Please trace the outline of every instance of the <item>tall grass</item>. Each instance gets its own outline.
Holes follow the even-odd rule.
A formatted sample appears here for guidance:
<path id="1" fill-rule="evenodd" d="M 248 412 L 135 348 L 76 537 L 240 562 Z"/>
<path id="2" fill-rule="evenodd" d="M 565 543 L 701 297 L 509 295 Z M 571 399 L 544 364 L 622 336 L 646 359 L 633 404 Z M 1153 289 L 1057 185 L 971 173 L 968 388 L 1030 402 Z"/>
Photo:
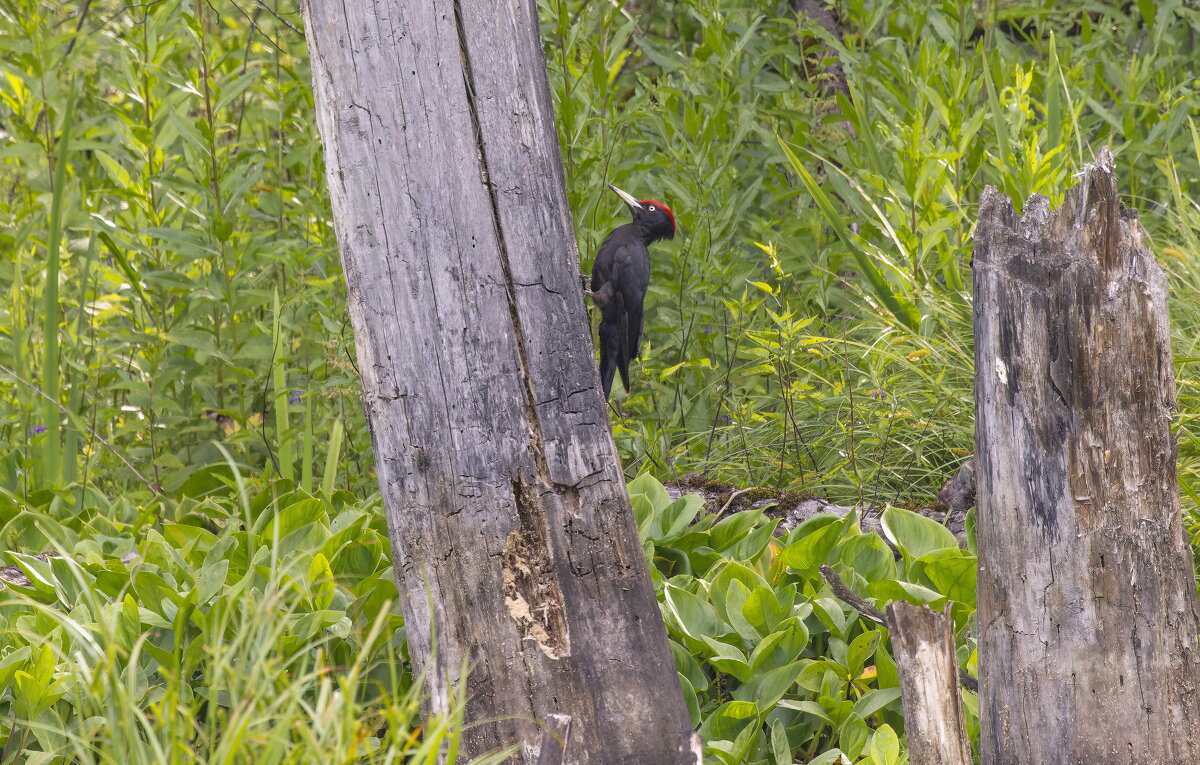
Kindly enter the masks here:
<path id="1" fill-rule="evenodd" d="M 685 235 L 654 254 L 647 346 L 635 391 L 617 403 L 618 441 L 629 465 L 667 477 L 698 470 L 744 483 L 797 485 L 845 499 L 870 495 L 903 499 L 930 497 L 972 448 L 970 252 L 977 200 L 985 184 L 997 186 L 1020 204 L 1033 192 L 1058 200 L 1098 145 L 1113 146 L 1124 192 L 1156 241 L 1187 240 L 1188 187 L 1197 169 L 1190 114 L 1198 107 L 1189 62 L 1200 23 L 1194 13 L 1175 5 L 918 3 L 855 2 L 841 8 L 846 40 L 836 40 L 795 16 L 788 3 L 676 1 L 628 13 L 619 9 L 545 0 L 545 35 L 580 243 L 585 259 L 622 213 L 600 190 L 608 179 L 675 206 Z M 824 97 L 821 50 L 836 53 L 846 72 L 852 99 Z M 1179 289 L 1172 305 L 1179 327 L 1195 323 L 1191 289 Z M 1163 260 L 1179 281 L 1185 259 Z"/>
<path id="2" fill-rule="evenodd" d="M 4 142 L 0 165 L 0 244 L 11 256 L 0 262 L 0 285 L 8 299 L 0 312 L 0 361 L 13 373 L 0 376 L 0 393 L 13 405 L 0 410 L 0 483 L 23 497 L 83 481 L 134 492 L 144 502 L 157 490 L 175 495 L 191 476 L 222 459 L 212 442 L 221 439 L 258 472 L 292 478 L 303 464 L 324 463 L 334 420 L 342 422 L 353 465 L 339 475 L 368 492 L 366 434 L 356 393 L 341 280 L 312 113 L 306 52 L 295 9 L 262 5 L 245 18 L 233 7 L 170 0 L 131 7 L 98 1 L 80 7 L 19 1 L 0 5 L 0 25 L 8 43 L 0 60 L 0 114 Z M 101 438 L 150 479 L 151 491 L 101 448 Z"/>
<path id="3" fill-rule="evenodd" d="M 425 761 L 452 746 L 462 724 L 456 713 L 416 728 L 416 685 L 406 669 L 383 529 L 314 120 L 307 55 L 296 8 L 270 0 L 248 6 L 180 0 L 127 4 L 104 0 L 76 5 L 2 0 L 0 21 L 0 349 L 0 555 L 30 581 L 5 588 L 0 608 L 0 755 L 7 761 Z M 744 485 L 779 485 L 870 504 L 929 498 L 973 448 L 970 256 L 977 201 L 986 183 L 1022 202 L 1032 192 L 1058 199 L 1100 144 L 1114 149 L 1124 198 L 1137 209 L 1171 281 L 1179 408 L 1180 480 L 1196 540 L 1200 539 L 1198 427 L 1200 152 L 1194 67 L 1200 18 L 1186 3 L 999 3 L 856 0 L 840 5 L 845 35 L 837 40 L 796 14 L 788 0 L 679 0 L 634 4 L 539 0 L 567 186 L 584 264 L 624 214 L 605 182 L 671 205 L 681 234 L 655 248 L 644 351 L 633 392 L 613 402 L 614 433 L 627 470 L 668 478 L 697 470 Z M 828 96 L 824 55 L 841 59 L 851 98 Z"/>
<path id="4" fill-rule="evenodd" d="M 682 235 L 655 250 L 646 346 L 634 392 L 616 403 L 616 436 L 630 474 L 646 468 L 665 478 L 699 469 L 734 481 L 799 486 L 848 499 L 870 483 L 881 496 L 929 496 L 970 446 L 969 256 L 975 205 L 984 183 L 996 185 L 1020 202 L 1030 193 L 1061 194 L 1095 145 L 1113 145 L 1125 191 L 1157 241 L 1193 247 L 1186 225 L 1196 165 L 1193 86 L 1189 71 L 1197 21 L 1182 5 L 1143 10 L 1114 3 L 1082 7 L 856 2 L 844 8 L 844 43 L 797 17 L 786 2 L 674 0 L 637 9 L 573 0 L 543 0 L 544 34 L 571 202 L 584 263 L 624 213 L 603 187 L 608 180 L 669 203 L 678 214 Z M 64 417 L 26 385 L 0 379 L 11 404 L 0 417 L 0 480 L 24 495 L 83 479 L 141 492 L 129 471 L 98 445 L 101 437 L 168 494 L 221 458 L 210 442 L 221 439 L 264 476 L 293 477 L 322 462 L 356 492 L 371 491 L 370 464 L 308 84 L 307 54 L 294 11 L 258 5 L 248 18 L 235 9 L 176 0 L 129 8 L 91 4 L 86 12 L 18 0 L 0 8 L 0 21 L 13 44 L 0 59 L 4 144 L 0 242 L 13 256 L 0 265 L 0 283 L 10 299 L 0 314 L 0 361 L 74 415 Z M 827 97 L 821 54 L 841 57 L 852 99 Z M 1181 326 L 1192 322 L 1183 298 L 1172 304 Z"/>
<path id="5" fill-rule="evenodd" d="M 258 489 L 244 481 L 238 464 L 230 462 L 225 480 L 211 485 L 204 500 L 141 507 L 95 494 L 68 494 L 12 517 L 5 527 L 16 549 L 52 548 L 54 555 L 6 554 L 24 579 L 8 571 L 0 604 L 0 763 L 293 763 L 427 763 L 456 761 L 465 698 L 457 694 L 447 712 L 422 719 L 422 684 L 407 662 L 383 523 L 372 504 L 360 505 L 347 493 L 311 496 L 282 480 Z M 505 751 L 477 759 L 477 763 L 501 762 Z"/>

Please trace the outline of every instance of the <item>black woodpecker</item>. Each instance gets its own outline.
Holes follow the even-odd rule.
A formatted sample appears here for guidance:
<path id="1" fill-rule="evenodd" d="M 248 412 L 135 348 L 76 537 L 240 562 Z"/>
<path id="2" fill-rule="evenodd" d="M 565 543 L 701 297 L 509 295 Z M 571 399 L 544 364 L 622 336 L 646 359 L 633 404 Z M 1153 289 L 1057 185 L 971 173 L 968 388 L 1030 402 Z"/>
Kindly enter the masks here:
<path id="1" fill-rule="evenodd" d="M 610 396 L 614 375 L 618 370 L 626 392 L 630 389 L 628 368 L 630 361 L 637 358 L 643 327 L 643 304 L 650 277 L 649 244 L 662 239 L 673 239 L 676 229 L 674 215 L 667 207 L 654 200 L 639 200 L 614 186 L 608 185 L 630 209 L 634 220 L 613 230 L 601 245 L 595 259 L 590 280 L 592 297 L 601 314 L 599 329 L 600 371 L 606 399 Z"/>

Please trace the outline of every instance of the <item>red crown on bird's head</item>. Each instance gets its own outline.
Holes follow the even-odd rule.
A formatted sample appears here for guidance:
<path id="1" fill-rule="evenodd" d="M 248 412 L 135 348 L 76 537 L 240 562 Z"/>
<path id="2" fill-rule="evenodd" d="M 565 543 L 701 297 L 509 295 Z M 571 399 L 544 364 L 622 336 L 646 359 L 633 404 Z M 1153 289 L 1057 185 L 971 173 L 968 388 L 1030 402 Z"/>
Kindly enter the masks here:
<path id="1" fill-rule="evenodd" d="M 646 200 L 639 200 L 642 205 L 647 208 L 653 206 L 665 213 L 670 218 L 674 232 L 677 228 L 676 220 L 672 211 L 667 206 L 656 200 L 648 199 Z"/>

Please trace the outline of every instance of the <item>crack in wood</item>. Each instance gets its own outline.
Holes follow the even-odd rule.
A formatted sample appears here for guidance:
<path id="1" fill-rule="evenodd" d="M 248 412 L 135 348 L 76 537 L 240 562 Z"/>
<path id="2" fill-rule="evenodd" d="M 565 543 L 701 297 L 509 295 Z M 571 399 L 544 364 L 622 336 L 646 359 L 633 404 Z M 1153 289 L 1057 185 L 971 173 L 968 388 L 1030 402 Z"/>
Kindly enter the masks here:
<path id="1" fill-rule="evenodd" d="M 545 654 L 554 660 L 570 655 L 570 645 L 562 592 L 552 560 L 547 524 L 547 507 L 535 489 L 521 476 L 511 483 L 520 525 L 506 539 L 503 572 L 503 583 L 506 605 L 524 639 L 534 639 Z M 464 25 L 461 0 L 454 0 L 454 13 L 462 60 L 468 107 L 477 148 L 482 180 L 487 192 L 519 365 L 519 372 L 525 397 L 522 409 L 529 429 L 531 443 L 529 451 L 535 465 L 537 485 L 561 491 L 565 488 L 554 484 L 546 459 L 544 439 L 536 405 L 537 398 L 530 375 L 530 364 L 527 354 L 528 343 L 519 317 L 515 289 L 519 286 L 514 278 L 496 197 L 497 191 L 490 178 L 486 148 L 478 112 L 474 73 Z"/>
<path id="2" fill-rule="evenodd" d="M 1135 213 L 1121 206 L 1111 153 L 1103 148 L 1056 211 L 1043 196 L 1030 197 L 1019 217 L 1008 199 L 989 186 L 981 198 L 974 254 L 978 490 L 980 723 L 983 758 L 1000 765 L 1034 762 L 1107 762 L 1128 749 L 1130 761 L 1200 762 L 1197 626 L 1192 558 L 1181 529 L 1175 448 L 1170 426 L 1174 394 L 1165 277 L 1146 246 Z M 1094 718 L 1109 722 L 1100 729 L 1080 724 Z"/>

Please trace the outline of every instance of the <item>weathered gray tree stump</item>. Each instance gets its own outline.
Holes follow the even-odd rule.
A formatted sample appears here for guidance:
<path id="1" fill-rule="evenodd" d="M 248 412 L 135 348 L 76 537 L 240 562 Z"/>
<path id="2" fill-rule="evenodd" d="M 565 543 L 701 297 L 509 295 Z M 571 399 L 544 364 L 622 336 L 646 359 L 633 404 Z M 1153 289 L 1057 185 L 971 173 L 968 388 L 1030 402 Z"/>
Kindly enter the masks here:
<path id="1" fill-rule="evenodd" d="M 462 667 L 469 667 L 466 755 L 523 742 L 525 760 L 535 761 L 541 721 L 558 712 L 573 719 L 565 761 L 576 763 L 678 762 L 679 743 L 690 725 L 611 437 L 578 277 L 579 271 L 534 3 L 530 0 L 406 2 L 402 0 L 308 0 L 306 10 L 316 104 L 369 421 L 412 657 L 427 676 L 434 712 L 447 709 Z"/>
<path id="2" fill-rule="evenodd" d="M 964 712 L 958 690 L 959 676 L 949 603 L 943 614 L 924 607 L 918 607 L 896 600 L 887 607 L 887 622 L 900 681 L 910 765 L 972 765 L 970 745 L 966 732 Z"/>
<path id="3" fill-rule="evenodd" d="M 978 503 L 981 746 L 984 765 L 1076 763 L 1200 763 L 1196 584 L 1181 522 L 1176 470 L 1176 448 L 1170 429 L 1174 396 L 1165 277 L 1146 246 L 1136 215 L 1119 202 L 1111 155 L 1104 149 L 1055 212 L 1041 195 L 1031 197 L 1019 218 L 1006 197 L 989 187 L 982 196 L 974 255 Z"/>

